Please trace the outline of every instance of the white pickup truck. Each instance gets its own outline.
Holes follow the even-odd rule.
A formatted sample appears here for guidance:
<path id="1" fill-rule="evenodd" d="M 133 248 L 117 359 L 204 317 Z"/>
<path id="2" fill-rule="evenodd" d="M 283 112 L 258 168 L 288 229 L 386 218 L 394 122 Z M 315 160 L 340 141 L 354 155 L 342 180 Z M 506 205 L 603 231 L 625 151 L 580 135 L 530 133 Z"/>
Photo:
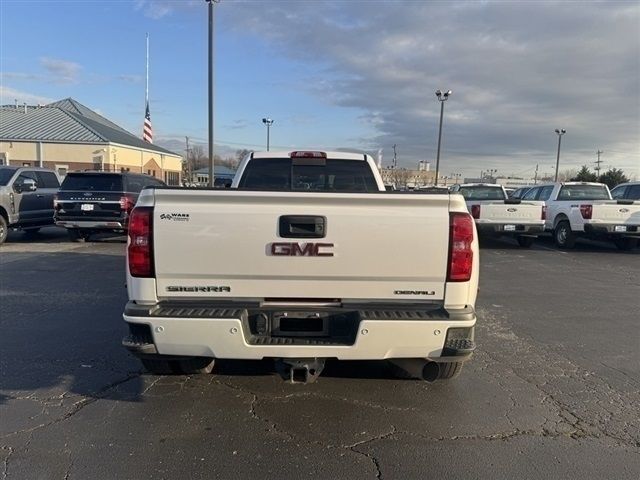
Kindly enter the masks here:
<path id="1" fill-rule="evenodd" d="M 295 382 L 313 381 L 323 368 L 325 359 L 352 360 L 391 360 L 402 375 L 430 380 L 453 378 L 474 350 L 475 303 L 478 287 L 478 241 L 473 221 L 461 196 L 446 191 L 411 193 L 386 192 L 373 158 L 363 154 L 297 151 L 252 153 L 240 166 L 231 189 L 216 190 L 161 187 L 144 189 L 130 217 L 127 278 L 129 301 L 123 314 L 130 333 L 122 342 L 153 374 L 210 372 L 215 359 L 274 359 L 282 377 Z"/>
<path id="2" fill-rule="evenodd" d="M 474 183 L 451 186 L 451 191 L 459 193 L 465 198 L 467 207 L 475 221 L 479 235 L 496 236 L 510 236 L 515 238 L 520 246 L 528 248 L 532 245 L 536 237 L 544 231 L 545 217 L 545 207 L 543 202 L 533 201 L 525 201 L 518 199 L 509 199 L 505 190 L 500 184 Z"/>
<path id="3" fill-rule="evenodd" d="M 612 240 L 620 250 L 628 250 L 636 247 L 640 238 L 640 201 L 621 199 L 613 200 L 607 186 L 600 183 L 578 182 L 560 182 L 535 186 L 523 196 L 523 200 L 543 200 L 547 206 L 546 229 L 552 231 L 556 245 L 560 248 L 573 248 L 577 237 Z"/>

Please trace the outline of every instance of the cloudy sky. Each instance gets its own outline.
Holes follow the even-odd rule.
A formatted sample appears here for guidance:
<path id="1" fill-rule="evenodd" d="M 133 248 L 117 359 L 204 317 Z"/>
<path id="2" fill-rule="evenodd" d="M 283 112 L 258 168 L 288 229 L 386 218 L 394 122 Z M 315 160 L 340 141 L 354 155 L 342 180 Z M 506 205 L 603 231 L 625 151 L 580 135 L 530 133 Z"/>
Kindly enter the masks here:
<path id="1" fill-rule="evenodd" d="M 216 149 L 224 154 L 239 148 L 263 149 L 265 139 L 264 116 L 275 119 L 270 142 L 275 147 L 345 148 L 384 152 L 385 163 L 389 163 L 396 143 L 400 166 L 413 167 L 421 160 L 435 160 L 440 106 L 434 93 L 437 88 L 454 91 L 445 107 L 440 171 L 471 176 L 493 167 L 505 175 L 532 176 L 537 164 L 541 173 L 553 172 L 557 145 L 556 127 L 568 130 L 562 141 L 561 170 L 594 164 L 597 150 L 603 150 L 604 167 L 618 167 L 640 178 L 640 4 L 636 2 L 434 2 L 412 1 L 223 1 L 216 5 Z M 1 8 L 1 102 L 26 101 L 32 104 L 71 96 L 137 134 L 141 129 L 144 106 L 144 34 L 151 36 L 151 111 L 156 139 L 180 149 L 186 134 L 195 141 L 206 142 L 207 98 L 206 4 L 202 1 L 164 1 L 160 0 L 44 2 L 2 0 Z"/>

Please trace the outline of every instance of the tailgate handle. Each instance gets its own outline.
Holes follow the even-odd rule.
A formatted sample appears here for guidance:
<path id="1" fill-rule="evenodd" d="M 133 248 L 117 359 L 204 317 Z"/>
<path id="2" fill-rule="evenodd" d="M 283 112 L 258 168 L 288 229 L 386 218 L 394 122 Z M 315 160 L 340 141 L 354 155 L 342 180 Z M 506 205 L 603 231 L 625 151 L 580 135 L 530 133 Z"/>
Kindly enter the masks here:
<path id="1" fill-rule="evenodd" d="M 279 236 L 283 238 L 324 238 L 326 234 L 326 218 L 322 216 L 311 216 L 289 215 L 279 216 Z"/>

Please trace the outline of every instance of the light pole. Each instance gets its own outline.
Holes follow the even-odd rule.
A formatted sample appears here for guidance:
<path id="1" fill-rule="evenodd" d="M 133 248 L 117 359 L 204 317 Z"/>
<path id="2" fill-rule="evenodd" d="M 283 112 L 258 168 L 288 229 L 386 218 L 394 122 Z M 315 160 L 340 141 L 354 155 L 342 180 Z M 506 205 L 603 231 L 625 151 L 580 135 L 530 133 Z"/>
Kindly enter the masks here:
<path id="1" fill-rule="evenodd" d="M 263 118 L 262 120 L 263 124 L 265 124 L 267 128 L 267 133 L 266 150 L 269 151 L 270 147 L 270 127 L 274 124 L 274 120 L 270 118 Z"/>
<path id="2" fill-rule="evenodd" d="M 212 188 L 214 184 L 214 93 L 213 89 L 214 69 L 214 3 L 219 3 L 220 0 L 205 0 L 208 4 L 208 60 L 209 64 L 208 75 L 208 95 L 209 99 L 208 112 L 208 122 L 209 174 L 209 187 Z"/>
<path id="3" fill-rule="evenodd" d="M 444 103 L 453 92 L 449 90 L 443 93 L 441 90 L 437 90 L 435 93 L 441 105 L 439 127 L 439 132 L 437 150 L 437 154 L 435 176 L 435 186 L 439 185 L 438 184 L 439 166 L 441 144 L 442 130 Z"/>
<path id="4" fill-rule="evenodd" d="M 562 136 L 566 133 L 566 129 L 555 129 L 555 132 L 558 136 L 557 158 L 556 162 L 555 175 L 555 180 L 553 181 L 557 182 L 558 181 L 559 169 L 559 162 L 560 154 L 561 140 Z"/>

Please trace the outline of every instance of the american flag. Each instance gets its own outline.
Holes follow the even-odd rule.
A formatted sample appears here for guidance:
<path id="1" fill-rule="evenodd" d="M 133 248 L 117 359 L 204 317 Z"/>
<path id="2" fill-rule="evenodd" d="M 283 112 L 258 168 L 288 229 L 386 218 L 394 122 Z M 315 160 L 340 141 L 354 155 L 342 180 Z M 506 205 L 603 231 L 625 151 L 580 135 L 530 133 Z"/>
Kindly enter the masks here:
<path id="1" fill-rule="evenodd" d="M 153 135 L 151 122 L 149 106 L 149 102 L 147 100 L 146 107 L 145 116 L 143 128 L 143 140 L 153 144 Z"/>

